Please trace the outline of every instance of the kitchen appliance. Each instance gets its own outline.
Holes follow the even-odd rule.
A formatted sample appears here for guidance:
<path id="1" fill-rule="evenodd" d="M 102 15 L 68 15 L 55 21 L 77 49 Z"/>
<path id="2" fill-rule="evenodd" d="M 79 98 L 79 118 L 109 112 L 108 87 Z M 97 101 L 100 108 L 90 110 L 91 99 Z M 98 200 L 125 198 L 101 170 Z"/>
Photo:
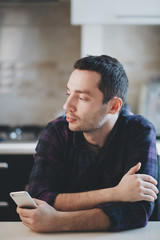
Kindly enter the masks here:
<path id="1" fill-rule="evenodd" d="M 43 126 L 33 126 L 35 125 L 27 126 L 16 126 L 12 127 L 5 125 L 1 125 L 0 128 L 0 142 L 33 142 L 37 141 L 38 137 L 40 133 L 43 128 Z"/>

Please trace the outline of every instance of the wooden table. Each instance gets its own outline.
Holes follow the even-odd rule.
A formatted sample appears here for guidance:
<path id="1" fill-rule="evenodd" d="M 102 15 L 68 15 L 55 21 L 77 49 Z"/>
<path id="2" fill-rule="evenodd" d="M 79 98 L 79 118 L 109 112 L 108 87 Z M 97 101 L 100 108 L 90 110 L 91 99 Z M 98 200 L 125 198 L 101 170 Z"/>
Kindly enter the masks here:
<path id="1" fill-rule="evenodd" d="M 89 232 L 83 233 L 79 232 L 73 233 L 36 233 L 32 231 L 26 227 L 20 222 L 0 222 L 0 240 L 48 240 L 50 239 L 55 240 L 53 239 L 60 240 L 80 240 L 78 239 L 87 240 L 160 240 L 160 222 L 149 222 L 147 226 L 143 228 L 125 231 L 113 233 L 107 232 Z"/>

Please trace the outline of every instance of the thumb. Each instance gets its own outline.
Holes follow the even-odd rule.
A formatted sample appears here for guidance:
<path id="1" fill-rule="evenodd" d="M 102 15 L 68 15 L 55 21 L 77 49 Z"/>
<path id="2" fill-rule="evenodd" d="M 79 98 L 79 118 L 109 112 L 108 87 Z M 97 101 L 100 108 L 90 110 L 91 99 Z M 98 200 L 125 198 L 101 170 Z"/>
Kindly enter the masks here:
<path id="1" fill-rule="evenodd" d="M 139 170 L 141 167 L 141 163 L 140 162 L 138 163 L 129 170 L 126 174 L 127 175 L 132 175 L 136 173 L 138 170 L 139 172 Z"/>
<path id="2" fill-rule="evenodd" d="M 38 206 L 44 203 L 44 201 L 42 200 L 38 200 L 40 199 L 33 198 L 34 201 Z"/>

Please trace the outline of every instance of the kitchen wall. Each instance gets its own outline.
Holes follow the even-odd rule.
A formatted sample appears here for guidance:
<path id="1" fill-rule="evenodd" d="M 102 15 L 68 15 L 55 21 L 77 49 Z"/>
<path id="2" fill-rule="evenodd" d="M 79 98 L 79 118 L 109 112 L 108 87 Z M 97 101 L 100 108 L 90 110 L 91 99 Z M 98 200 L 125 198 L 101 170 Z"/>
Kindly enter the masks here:
<path id="1" fill-rule="evenodd" d="M 144 25 L 122 25 L 117 26 L 113 25 L 111 26 L 104 26 L 104 32 L 103 39 L 104 53 L 109 55 L 114 56 L 119 59 L 122 63 L 127 73 L 129 80 L 130 85 L 128 99 L 131 109 L 134 113 L 138 113 L 141 99 L 142 89 L 143 86 L 156 78 L 160 78 L 160 26 Z"/>
<path id="2" fill-rule="evenodd" d="M 15 125 L 31 125 L 29 124 L 43 125 L 61 113 L 63 104 L 66 98 L 66 84 L 73 68 L 73 64 L 80 56 L 80 26 L 71 26 L 70 21 L 70 0 L 61 0 L 55 3 L 31 4 L 0 4 L 0 125 L 4 124 Z"/>
<path id="3" fill-rule="evenodd" d="M 81 27 L 70 24 L 70 0 L 60 0 L 59 2 L 42 4 L 0 4 L 0 114 L 0 124 L 19 125 L 33 124 L 44 125 L 51 119 L 57 116 L 61 112 L 63 104 L 66 98 L 65 89 L 73 64 L 80 56 Z M 142 86 L 150 82 L 152 78 L 160 77 L 160 25 L 145 25 L 102 25 L 103 30 L 102 47 L 102 53 L 117 57 L 123 64 L 129 78 L 130 86 L 128 101 L 134 113 L 138 113 Z M 96 37 L 88 44 L 93 45 L 95 42 L 94 51 L 98 49 L 95 41 L 98 41 L 98 32 L 92 33 Z"/>

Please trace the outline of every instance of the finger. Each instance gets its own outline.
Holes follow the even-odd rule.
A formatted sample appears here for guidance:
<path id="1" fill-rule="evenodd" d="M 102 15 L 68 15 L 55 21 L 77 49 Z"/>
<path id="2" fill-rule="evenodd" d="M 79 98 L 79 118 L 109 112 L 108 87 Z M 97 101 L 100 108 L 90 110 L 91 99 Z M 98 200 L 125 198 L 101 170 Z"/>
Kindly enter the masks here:
<path id="1" fill-rule="evenodd" d="M 37 223 L 31 218 L 21 217 L 22 223 L 26 226 L 34 231 L 36 231 L 36 227 Z"/>
<path id="2" fill-rule="evenodd" d="M 31 224 L 31 219 L 30 218 L 22 217 L 20 215 L 20 218 L 23 224 L 28 227 L 31 228 L 32 222 Z"/>
<path id="3" fill-rule="evenodd" d="M 21 216 L 23 215 L 19 215 L 20 218 L 22 222 L 24 222 L 27 220 L 24 220 L 28 218 Z"/>
<path id="4" fill-rule="evenodd" d="M 140 162 L 138 163 L 129 170 L 126 174 L 127 175 L 132 175 L 136 173 L 138 170 L 139 172 L 140 166 L 141 168 L 141 163 Z"/>
<path id="5" fill-rule="evenodd" d="M 23 216 L 24 214 L 24 209 L 20 207 L 16 207 L 18 208 L 16 210 L 18 214 Z"/>
<path id="6" fill-rule="evenodd" d="M 157 199 L 157 196 L 154 191 L 153 191 L 149 189 L 145 189 L 144 188 L 143 193 L 142 195 L 146 197 L 146 196 L 151 198 L 152 200 L 153 198 L 153 201 Z"/>
<path id="7" fill-rule="evenodd" d="M 150 195 L 148 195 L 142 194 L 142 196 L 141 200 L 150 202 L 154 202 L 156 200 Z"/>
<path id="8" fill-rule="evenodd" d="M 27 223 L 22 221 L 23 224 L 29 228 L 31 228 L 30 224 Z"/>
<path id="9" fill-rule="evenodd" d="M 33 199 L 37 205 L 41 205 L 41 204 L 45 203 L 45 201 L 34 198 Z"/>
<path id="10" fill-rule="evenodd" d="M 27 219 L 30 219 L 25 217 L 24 217 L 21 215 L 19 215 L 20 219 L 23 223 L 23 224 L 27 223 Z"/>
<path id="11" fill-rule="evenodd" d="M 17 207 L 17 213 L 23 217 L 25 217 L 29 218 L 33 212 L 34 211 L 37 209 L 28 209 Z"/>
<path id="12" fill-rule="evenodd" d="M 159 192 L 159 191 L 157 187 L 151 183 L 147 182 L 144 182 L 143 185 L 144 189 L 145 188 L 153 190 L 157 195 Z"/>
<path id="13" fill-rule="evenodd" d="M 17 206 L 16 211 L 19 215 L 20 211 L 20 208 L 18 207 Z"/>
<path id="14" fill-rule="evenodd" d="M 152 183 L 152 184 L 157 185 L 157 180 L 152 177 L 152 176 L 145 174 L 137 174 L 137 175 L 141 180 Z"/>

